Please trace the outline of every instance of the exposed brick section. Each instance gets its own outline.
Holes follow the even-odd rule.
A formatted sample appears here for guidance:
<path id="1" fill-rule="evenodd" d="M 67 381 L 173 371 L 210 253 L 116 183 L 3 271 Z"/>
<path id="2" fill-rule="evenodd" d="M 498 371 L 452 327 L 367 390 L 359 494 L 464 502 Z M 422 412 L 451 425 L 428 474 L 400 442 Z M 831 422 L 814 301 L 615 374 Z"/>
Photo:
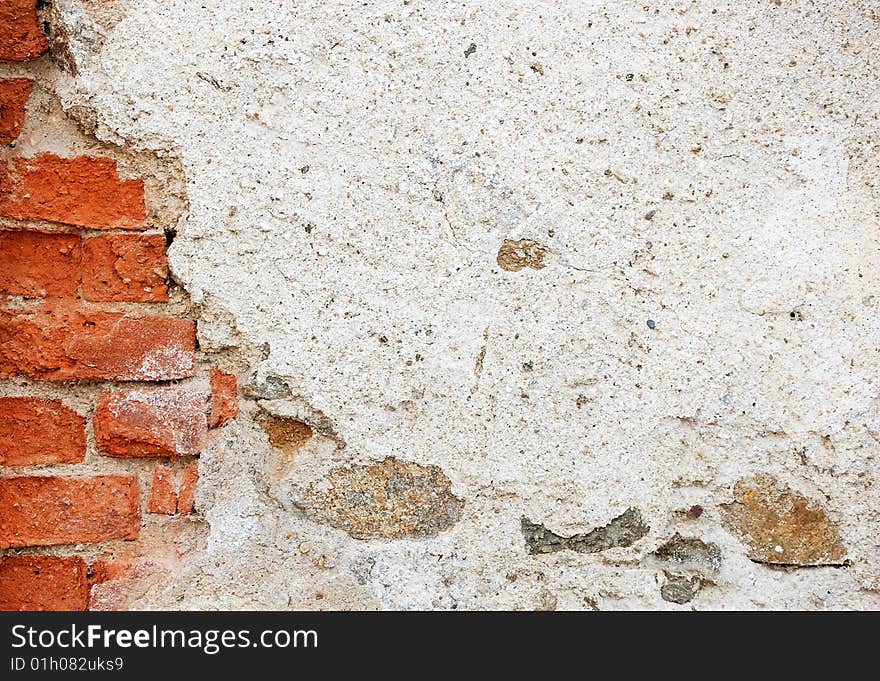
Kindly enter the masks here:
<path id="1" fill-rule="evenodd" d="M 236 376 L 221 371 L 215 367 L 212 367 L 210 380 L 212 396 L 209 426 L 214 428 L 224 424 L 236 416 L 238 412 L 237 385 Z"/>
<path id="2" fill-rule="evenodd" d="M 174 387 L 110 392 L 101 396 L 94 412 L 94 431 L 99 450 L 105 455 L 120 457 L 166 457 L 191 456 L 199 454 L 204 444 L 208 428 L 206 415 L 209 396 L 206 390 L 196 387 Z"/>
<path id="3" fill-rule="evenodd" d="M 172 515 L 177 512 L 178 495 L 175 486 L 176 473 L 173 468 L 158 465 L 154 471 L 147 509 L 147 513 Z"/>
<path id="4" fill-rule="evenodd" d="M 183 472 L 181 482 L 178 503 L 178 513 L 185 515 L 193 512 L 198 478 L 198 466 L 197 462 L 192 462 L 186 466 Z"/>
<path id="5" fill-rule="evenodd" d="M 129 316 L 119 313 L 95 312 L 76 309 L 47 308 L 39 311 L 22 311 L 0 310 L 0 378 L 22 375 L 44 380 L 167 380 L 189 377 L 194 373 L 195 351 L 195 323 L 191 320 L 156 316 L 148 317 Z"/>
<path id="6" fill-rule="evenodd" d="M 0 216 L 17 219 L 37 219 L 96 229 L 118 229 L 145 230 L 144 184 L 139 180 L 120 180 L 115 161 L 108 158 L 86 157 L 62 158 L 48 152 L 31 158 L 18 158 L 0 181 Z"/>
<path id="7" fill-rule="evenodd" d="M 115 158 L 92 156 L 65 158 L 48 152 L 25 158 L 13 148 L 26 126 L 27 104 L 35 83 L 29 78 L 0 79 L 0 146 L 7 150 L 0 162 L 0 379 L 23 377 L 45 381 L 175 381 L 194 377 L 196 366 L 196 326 L 193 320 L 154 314 L 155 308 L 130 303 L 165 303 L 169 301 L 166 235 L 148 229 L 143 181 L 121 178 Z M 184 518 L 162 519 L 145 515 L 143 533 L 139 485 L 144 473 L 130 474 L 131 463 L 87 459 L 87 420 L 57 398 L 0 396 L 0 610 L 76 610 L 126 607 L 133 578 L 143 579 L 142 564 L 158 577 L 179 559 L 180 538 L 196 528 Z M 211 428 L 224 424 L 238 413 L 236 377 L 213 368 L 210 381 L 197 379 L 179 385 L 125 390 L 113 385 L 100 397 L 91 418 L 98 451 L 112 457 L 168 457 L 171 465 L 148 464 L 153 473 L 144 512 L 171 516 L 193 512 L 198 478 L 198 457 Z M 0 59 L 27 60 L 47 51 L 47 42 L 38 25 L 37 0 L 0 0 Z M 103 556 L 89 567 L 82 556 L 15 555 L 18 549 L 65 546 L 59 553 Z M 22 467 L 81 464 L 58 477 L 55 468 L 38 476 Z M 93 465 L 117 474 L 96 475 Z M 40 73 L 51 65 L 40 62 Z"/>
<path id="8" fill-rule="evenodd" d="M 86 448 L 85 431 L 85 419 L 56 400 L 20 397 L 1 397 L 0 402 L 0 466 L 22 466 L 80 462 L 84 460 Z"/>
<path id="9" fill-rule="evenodd" d="M 10 477 L 0 479 L 0 548 L 103 542 L 113 540 L 132 540 L 137 538 L 139 529 L 139 508 L 137 478 L 129 476 L 46 477 Z"/>
<path id="10" fill-rule="evenodd" d="M 33 86 L 33 80 L 21 78 L 0 81 L 0 145 L 9 145 L 18 138 L 24 123 L 26 104 Z"/>
<path id="11" fill-rule="evenodd" d="M 169 300 L 166 282 L 168 271 L 166 255 L 166 243 L 164 235 L 101 235 L 86 240 L 84 245 L 82 294 L 85 299 L 98 302 L 110 301 L 163 302 Z"/>
<path id="12" fill-rule="evenodd" d="M 0 556 L 0 611 L 81 611 L 87 608 L 89 594 L 86 563 L 79 557 L 29 556 Z"/>
<path id="13" fill-rule="evenodd" d="M 35 58 L 45 53 L 48 49 L 48 41 L 40 29 L 37 18 L 36 11 L 37 0 L 1 0 L 0 5 L 0 61 L 23 61 Z"/>
<path id="14" fill-rule="evenodd" d="M 0 293 L 28 297 L 71 296 L 75 294 L 79 284 L 82 251 L 80 235 L 67 233 L 17 230 L 0 231 Z"/>

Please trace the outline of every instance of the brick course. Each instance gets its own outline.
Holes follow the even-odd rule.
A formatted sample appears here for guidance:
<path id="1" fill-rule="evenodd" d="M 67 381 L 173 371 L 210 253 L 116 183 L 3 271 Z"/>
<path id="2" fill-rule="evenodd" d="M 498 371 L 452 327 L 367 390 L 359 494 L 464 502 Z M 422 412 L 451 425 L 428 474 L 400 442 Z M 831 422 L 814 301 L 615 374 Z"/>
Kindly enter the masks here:
<path id="1" fill-rule="evenodd" d="M 0 379 L 14 379 L 30 396 L 4 395 L 0 383 L 0 610 L 82 610 L 90 607 L 90 589 L 104 581 L 125 580 L 135 568 L 131 556 L 144 556 L 154 569 L 153 552 L 165 554 L 165 547 L 144 546 L 142 526 L 161 536 L 163 517 L 193 513 L 198 475 L 197 457 L 209 439 L 209 431 L 237 415 L 236 377 L 207 367 L 198 354 L 194 320 L 170 313 L 166 236 L 149 225 L 144 181 L 120 176 L 116 159 L 96 153 L 68 158 L 49 152 L 23 155 L 15 143 L 26 122 L 26 104 L 35 83 L 27 77 L 0 80 L 0 143 L 6 150 L 0 165 Z M 44 54 L 49 46 L 37 19 L 36 0 L 0 0 L 0 60 L 26 61 Z M 182 381 L 174 386 L 109 386 L 96 398 L 77 383 Z M 91 566 L 80 553 L 112 541 Z M 63 555 L 21 555 L 17 552 L 38 547 Z M 88 445 L 89 428 L 94 433 L 95 447 Z M 149 484 L 143 502 L 138 489 Z M 104 607 L 99 595 L 93 606 Z"/>

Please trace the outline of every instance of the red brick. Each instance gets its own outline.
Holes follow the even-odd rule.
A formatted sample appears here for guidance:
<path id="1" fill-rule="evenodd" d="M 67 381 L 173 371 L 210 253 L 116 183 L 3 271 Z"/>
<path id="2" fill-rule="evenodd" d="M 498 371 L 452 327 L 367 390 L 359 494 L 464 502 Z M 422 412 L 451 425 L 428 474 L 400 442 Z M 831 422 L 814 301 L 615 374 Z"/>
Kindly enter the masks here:
<path id="1" fill-rule="evenodd" d="M 22 78 L 0 80 L 0 145 L 9 145 L 19 137 L 25 119 L 25 107 L 33 86 L 33 80 Z"/>
<path id="2" fill-rule="evenodd" d="M 117 301 L 148 302 L 162 302 L 168 300 L 166 281 L 168 274 L 165 236 L 157 234 L 144 236 L 124 235 L 102 235 L 85 240 L 83 255 L 83 298 L 95 302 Z"/>
<path id="3" fill-rule="evenodd" d="M 127 558 L 109 558 L 95 560 L 91 565 L 88 574 L 89 585 L 100 584 L 107 581 L 120 579 L 133 575 L 135 568 Z"/>
<path id="4" fill-rule="evenodd" d="M 19 230 L 2 230 L 0 234 L 0 293 L 27 297 L 74 296 L 79 285 L 82 252 L 80 235 L 72 233 Z"/>
<path id="5" fill-rule="evenodd" d="M 0 61 L 23 61 L 35 58 L 45 53 L 48 49 L 48 41 L 39 26 L 36 13 L 37 0 L 1 0 L 0 5 Z"/>
<path id="6" fill-rule="evenodd" d="M 192 320 L 155 316 L 141 317 L 115 313 L 87 311 L 77 309 L 48 307 L 37 311 L 0 310 L 0 379 L 22 375 L 45 380 L 143 380 L 148 381 L 184 378 L 193 375 L 195 358 L 195 325 Z"/>
<path id="7" fill-rule="evenodd" d="M 0 479 L 0 548 L 103 542 L 113 540 L 132 540 L 137 538 L 139 529 L 139 507 L 137 478 L 129 476 L 108 476 L 89 477 L 7 477 Z"/>
<path id="8" fill-rule="evenodd" d="M 0 397 L 0 465 L 19 466 L 82 462 L 85 456 L 85 419 L 56 400 L 20 397 Z"/>
<path id="9" fill-rule="evenodd" d="M 118 229 L 145 230 L 145 216 L 143 184 L 140 180 L 120 180 L 114 159 L 91 157 L 62 158 L 48 152 L 31 158 L 17 158 L 0 180 L 0 217 L 19 219 L 37 219 L 96 229 Z"/>
<path id="10" fill-rule="evenodd" d="M 154 471 L 153 476 L 150 495 L 147 508 L 147 513 L 173 515 L 177 512 L 178 495 L 175 486 L 176 473 L 173 468 L 158 465 Z"/>
<path id="11" fill-rule="evenodd" d="M 183 471 L 178 502 L 178 513 L 185 515 L 189 514 L 193 511 L 196 492 L 196 488 L 199 476 L 197 462 L 190 462 Z"/>
<path id="12" fill-rule="evenodd" d="M 224 424 L 236 416 L 238 412 L 237 385 L 237 376 L 220 371 L 217 367 L 212 367 L 210 380 L 212 396 L 209 426 L 214 428 Z"/>
<path id="13" fill-rule="evenodd" d="M 110 392 L 102 395 L 96 407 L 93 422 L 97 446 L 104 455 L 119 457 L 170 457 L 198 455 L 206 440 L 208 393 L 204 388 L 187 386 Z"/>
<path id="14" fill-rule="evenodd" d="M 87 608 L 89 592 L 86 563 L 78 557 L 32 556 L 0 556 L 0 611 L 81 611 Z"/>

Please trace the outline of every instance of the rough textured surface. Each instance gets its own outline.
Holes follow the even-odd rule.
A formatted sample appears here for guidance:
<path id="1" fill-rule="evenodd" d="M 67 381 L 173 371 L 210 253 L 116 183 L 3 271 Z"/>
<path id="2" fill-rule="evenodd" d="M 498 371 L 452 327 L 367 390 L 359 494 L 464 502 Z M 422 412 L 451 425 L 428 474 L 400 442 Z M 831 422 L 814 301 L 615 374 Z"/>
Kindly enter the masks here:
<path id="1" fill-rule="evenodd" d="M 102 235 L 85 240 L 83 250 L 83 296 L 86 300 L 97 301 L 161 302 L 169 300 L 166 282 L 168 274 L 164 235 L 133 236 L 123 235 Z"/>
<path id="2" fill-rule="evenodd" d="M 548 249 L 534 240 L 525 240 L 505 240 L 499 249 L 496 260 L 499 266 L 506 271 L 515 272 L 519 271 L 526 267 L 537 270 L 545 268 L 544 259 Z"/>
<path id="3" fill-rule="evenodd" d="M 630 508 L 603 527 L 594 529 L 587 533 L 564 537 L 549 530 L 542 525 L 534 523 L 523 517 L 520 526 L 530 554 L 542 554 L 565 550 L 570 550 L 582 553 L 594 553 L 617 547 L 627 547 L 648 534 L 650 529 L 644 522 L 638 509 Z"/>
<path id="4" fill-rule="evenodd" d="M 33 85 L 33 80 L 22 78 L 0 80 L 0 145 L 8 145 L 19 137 L 24 120 L 25 107 Z"/>
<path id="5" fill-rule="evenodd" d="M 356 539 L 412 537 L 427 537 L 447 529 L 459 520 L 464 502 L 451 493 L 451 483 L 439 468 L 432 466 L 427 467 L 388 457 L 380 463 L 332 469 L 327 480 L 312 484 L 301 504 L 314 515 L 343 530 Z"/>
<path id="6" fill-rule="evenodd" d="M 166 466 L 158 466 L 154 469 L 147 508 L 148 513 L 171 515 L 176 514 L 178 502 L 178 495 L 175 485 L 176 474 L 173 468 Z"/>
<path id="7" fill-rule="evenodd" d="M 198 455 L 206 441 L 208 428 L 207 412 L 210 394 L 204 386 L 195 386 L 130 390 L 106 393 L 98 400 L 93 421 L 96 442 L 99 449 L 104 455 L 124 457 L 173 457 Z"/>
<path id="8" fill-rule="evenodd" d="M 79 285 L 82 251 L 80 235 L 66 233 L 17 230 L 1 230 L 0 235 L 0 293 L 28 297 L 49 297 L 74 295 Z"/>
<path id="9" fill-rule="evenodd" d="M 771 476 L 759 475 L 752 478 L 738 480 L 734 488 L 734 502 L 722 506 L 722 516 L 729 527 L 747 545 L 751 560 L 764 563 L 801 566 L 824 565 L 841 565 L 846 557 L 846 549 L 841 540 L 837 527 L 820 504 L 781 484 Z"/>
<path id="10" fill-rule="evenodd" d="M 699 577 L 693 577 L 666 573 L 667 582 L 660 588 L 661 596 L 665 601 L 681 605 L 691 602 L 700 590 L 702 582 Z"/>
<path id="11" fill-rule="evenodd" d="M 238 383 L 235 375 L 223 372 L 213 366 L 210 373 L 211 401 L 209 427 L 214 428 L 219 427 L 235 417 L 238 412 Z"/>
<path id="12" fill-rule="evenodd" d="M 122 180 L 118 177 L 116 165 L 112 159 L 86 157 L 62 158 L 50 153 L 44 153 L 32 158 L 16 159 L 10 169 L 0 168 L 0 217 L 20 219 L 40 219 L 96 229 L 118 229 L 141 230 L 145 228 L 145 215 L 142 180 Z"/>
<path id="13" fill-rule="evenodd" d="M 46 610 L 78 611 L 85 610 L 88 602 L 89 591 L 87 579 L 87 567 L 84 561 L 78 557 L 24 556 L 0 557 L 0 611 L 17 610 L 35 611 Z"/>
<path id="14" fill-rule="evenodd" d="M 257 421 L 267 435 L 271 446 L 280 450 L 285 454 L 293 455 L 305 445 L 313 435 L 313 431 L 311 427 L 296 418 L 279 416 L 265 413 L 261 413 Z"/>
<path id="15" fill-rule="evenodd" d="M 195 326 L 191 320 L 156 316 L 152 317 L 102 312 L 70 307 L 47 308 L 19 313 L 9 310 L 0 310 L 0 377 L 28 376 L 45 380 L 167 380 L 191 376 L 194 372 Z"/>
<path id="16" fill-rule="evenodd" d="M 200 310 L 200 345 L 254 373 L 252 399 L 201 456 L 197 509 L 209 527 L 207 542 L 169 581 L 157 581 L 128 601 L 133 607 L 362 608 L 875 608 L 880 606 L 878 352 L 878 187 L 876 11 L 862 0 L 755 2 L 475 1 L 259 1 L 114 0 L 113 4 L 55 0 L 74 74 L 57 82 L 63 103 L 104 140 L 179 158 L 189 204 L 169 252 L 170 269 Z M 299 504 L 333 470 L 362 471 L 387 458 L 440 469 L 462 507 L 458 521 L 431 536 L 359 540 Z M 738 479 L 764 472 L 826 508 L 850 562 L 840 568 L 780 569 L 750 560 L 751 545 L 721 519 Z M 632 506 L 652 530 L 638 542 L 593 553 L 530 554 L 520 527 L 524 516 L 567 538 L 603 526 Z M 663 598 L 664 570 L 650 554 L 676 533 L 720 547 L 719 572 L 683 607 L 693 577 Z M 316 434 L 287 462 L 256 425 L 258 408 L 306 423 Z M 504 270 L 497 260 L 504 243 L 524 240 L 545 246 L 540 269 Z M 401 490 L 437 475 L 399 476 Z"/>
<path id="17" fill-rule="evenodd" d="M 36 477 L 5 477 L 0 480 L 0 548 L 70 544 L 137 538 L 139 527 L 139 506 L 137 478 L 125 476 L 66 477 L 40 476 Z"/>
<path id="18" fill-rule="evenodd" d="M 684 537 L 677 532 L 672 537 L 654 551 L 651 555 L 664 566 L 684 570 L 696 571 L 702 574 L 715 574 L 719 572 L 721 565 L 721 551 L 717 544 L 704 542 L 697 538 Z"/>
<path id="19" fill-rule="evenodd" d="M 20 61 L 40 56 L 48 50 L 48 41 L 38 25 L 36 10 L 38 0 L 3 0 L 0 10 L 0 61 Z"/>
<path id="20" fill-rule="evenodd" d="M 22 466 L 80 462 L 86 457 L 85 419 L 60 401 L 35 398 L 16 398 L 2 397 L 0 401 L 0 466 Z"/>

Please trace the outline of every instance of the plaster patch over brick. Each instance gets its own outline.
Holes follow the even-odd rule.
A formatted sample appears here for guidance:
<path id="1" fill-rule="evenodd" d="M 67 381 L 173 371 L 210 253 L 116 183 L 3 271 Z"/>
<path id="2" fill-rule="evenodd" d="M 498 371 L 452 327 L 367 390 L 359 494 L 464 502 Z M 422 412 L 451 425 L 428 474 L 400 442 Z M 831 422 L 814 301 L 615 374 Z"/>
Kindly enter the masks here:
<path id="1" fill-rule="evenodd" d="M 878 220 L 876 20 L 864 3 L 638 4 L 598 0 L 352 3 L 339 1 L 265 2 L 158 0 L 100 3 L 57 0 L 58 60 L 69 68 L 56 84 L 66 111 L 101 142 L 175 159 L 187 201 L 158 209 L 148 202 L 144 222 L 174 235 L 168 253 L 170 277 L 190 294 L 198 339 L 183 354 L 209 351 L 217 368 L 244 378 L 239 414 L 215 432 L 200 455 L 195 511 L 211 527 L 203 549 L 190 551 L 171 581 L 134 577 L 100 584 L 107 603 L 150 608 L 424 608 L 428 609 L 871 608 L 878 607 L 878 495 Z M 261 426 L 262 413 L 304 424 L 313 434 L 278 446 Z M 61 350 L 36 368 L 20 362 L 18 375 L 75 377 Z M 23 220 L 45 220 L 54 203 L 15 196 L 11 206 Z M 16 148 L 29 158 L 62 145 L 41 145 L 26 121 Z M 129 201 L 125 211 L 90 223 L 136 228 Z M 157 356 L 136 377 L 158 378 L 174 357 Z M 116 186 L 143 177 L 145 194 L 157 179 L 119 166 Z M 38 86 L 27 107 L 42 105 Z"/>

